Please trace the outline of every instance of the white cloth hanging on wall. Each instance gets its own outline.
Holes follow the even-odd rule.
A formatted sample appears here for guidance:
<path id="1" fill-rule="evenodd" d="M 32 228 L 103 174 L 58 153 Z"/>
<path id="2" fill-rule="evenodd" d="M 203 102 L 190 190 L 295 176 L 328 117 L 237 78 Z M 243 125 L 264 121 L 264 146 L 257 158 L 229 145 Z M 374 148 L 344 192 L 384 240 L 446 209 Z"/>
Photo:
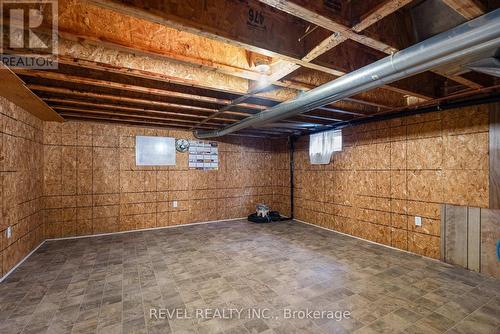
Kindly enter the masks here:
<path id="1" fill-rule="evenodd" d="M 331 131 L 323 132 L 315 134 L 310 135 L 309 151 L 309 155 L 311 164 L 328 164 L 330 163 L 333 152 L 340 151 L 342 150 L 342 130 L 333 130 Z"/>

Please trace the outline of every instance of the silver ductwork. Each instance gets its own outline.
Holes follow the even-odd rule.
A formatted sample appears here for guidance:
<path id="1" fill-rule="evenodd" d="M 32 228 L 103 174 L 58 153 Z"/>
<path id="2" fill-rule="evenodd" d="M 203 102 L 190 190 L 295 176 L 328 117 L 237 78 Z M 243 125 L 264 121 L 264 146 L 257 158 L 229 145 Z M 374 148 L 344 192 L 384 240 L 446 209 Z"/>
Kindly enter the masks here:
<path id="1" fill-rule="evenodd" d="M 334 102 L 390 83 L 452 62 L 456 63 L 461 59 L 493 50 L 500 47 L 500 8 L 489 13 L 412 46 L 309 91 L 292 100 L 287 101 L 219 130 L 209 131 L 195 131 L 194 135 L 201 139 L 223 136 L 245 128 L 258 126 L 270 122 L 274 122 L 303 113 Z"/>
<path id="2" fill-rule="evenodd" d="M 467 65 L 467 68 L 474 71 L 498 77 L 500 77 L 500 59 L 493 57 L 489 57 L 491 58 L 486 58 Z"/>

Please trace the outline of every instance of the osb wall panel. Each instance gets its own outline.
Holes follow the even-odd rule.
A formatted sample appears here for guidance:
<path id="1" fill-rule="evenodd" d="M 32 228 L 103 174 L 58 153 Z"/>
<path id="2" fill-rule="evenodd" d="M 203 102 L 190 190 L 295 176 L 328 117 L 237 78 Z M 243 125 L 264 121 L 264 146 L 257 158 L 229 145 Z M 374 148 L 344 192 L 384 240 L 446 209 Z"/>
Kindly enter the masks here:
<path id="1" fill-rule="evenodd" d="M 243 217 L 254 211 L 256 203 L 269 203 L 272 208 L 289 214 L 289 161 L 286 143 L 252 138 L 233 137 L 229 140 L 219 142 L 220 162 L 218 171 L 188 170 L 188 153 L 177 153 L 177 166 L 151 167 L 135 166 L 135 135 L 167 136 L 179 138 L 192 138 L 190 132 L 78 122 L 44 123 L 44 184 L 46 231 L 47 238 L 65 237 L 160 227 L 197 222 Z M 173 200 L 178 201 L 178 207 L 173 207 Z"/>
<path id="2" fill-rule="evenodd" d="M 486 105 L 425 114 L 374 123 L 343 129 L 345 150 L 334 155 L 329 165 L 310 165 L 308 154 L 308 137 L 301 137 L 295 161 L 295 215 L 298 219 L 369 240 L 433 258 L 440 258 L 440 204 L 445 203 L 483 207 L 488 207 L 488 110 L 491 106 Z M 415 216 L 422 216 L 422 227 L 417 227 L 414 223 Z"/>
<path id="3" fill-rule="evenodd" d="M 4 276 L 11 269 L 32 250 L 43 241 L 42 186 L 42 122 L 19 107 L 0 96 L 0 234 L 0 277 Z M 7 238 L 6 228 L 12 227 L 12 238 Z"/>

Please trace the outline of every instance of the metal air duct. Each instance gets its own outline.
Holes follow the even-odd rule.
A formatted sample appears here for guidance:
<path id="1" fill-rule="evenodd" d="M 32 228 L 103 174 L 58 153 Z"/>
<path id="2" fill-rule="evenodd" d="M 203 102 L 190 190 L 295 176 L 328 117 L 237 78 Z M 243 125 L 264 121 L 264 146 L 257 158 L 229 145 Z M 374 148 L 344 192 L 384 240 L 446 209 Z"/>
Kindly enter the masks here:
<path id="1" fill-rule="evenodd" d="M 457 63 L 461 59 L 496 49 L 500 46 L 500 8 L 489 13 L 412 46 L 309 91 L 292 100 L 287 101 L 219 130 L 209 131 L 195 131 L 194 135 L 201 139 L 223 136 L 245 128 L 258 126 L 270 122 L 274 122 L 303 113 L 377 87 L 438 67 L 451 62 Z"/>

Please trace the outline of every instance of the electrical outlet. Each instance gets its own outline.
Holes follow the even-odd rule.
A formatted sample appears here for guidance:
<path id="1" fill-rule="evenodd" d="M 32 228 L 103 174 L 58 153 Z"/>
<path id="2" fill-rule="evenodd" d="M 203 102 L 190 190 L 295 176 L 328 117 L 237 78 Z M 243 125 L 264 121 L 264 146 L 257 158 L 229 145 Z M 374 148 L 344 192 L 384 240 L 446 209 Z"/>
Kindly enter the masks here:
<path id="1" fill-rule="evenodd" d="M 13 227 L 9 226 L 6 231 L 6 234 L 7 238 L 11 238 L 12 236 L 12 228 Z"/>
<path id="2" fill-rule="evenodd" d="M 176 208 L 178 207 L 178 202 L 177 201 L 173 201 L 173 207 Z"/>
<path id="3" fill-rule="evenodd" d="M 421 217 L 417 216 L 415 218 L 415 226 L 422 226 L 422 222 Z"/>

